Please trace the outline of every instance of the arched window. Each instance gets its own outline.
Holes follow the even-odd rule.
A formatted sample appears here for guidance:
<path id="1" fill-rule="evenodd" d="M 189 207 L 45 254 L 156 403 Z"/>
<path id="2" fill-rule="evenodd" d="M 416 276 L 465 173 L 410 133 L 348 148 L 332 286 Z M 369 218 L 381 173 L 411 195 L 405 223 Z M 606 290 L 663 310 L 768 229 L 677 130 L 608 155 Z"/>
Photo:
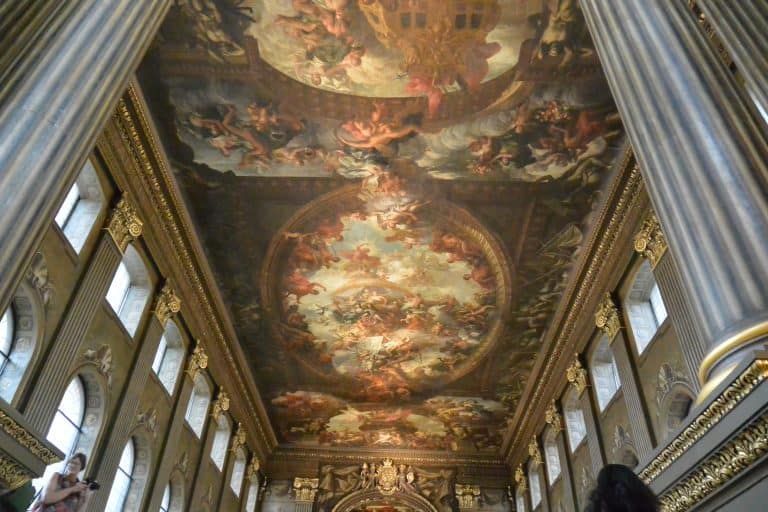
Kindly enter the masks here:
<path id="1" fill-rule="evenodd" d="M 87 161 L 75 183 L 68 192 L 55 217 L 55 222 L 63 232 L 66 238 L 78 254 L 88 237 L 104 203 L 104 196 L 95 171 L 90 161 Z"/>
<path id="2" fill-rule="evenodd" d="M 679 368 L 668 363 L 664 363 L 660 365 L 657 380 L 656 398 L 658 407 L 661 432 L 661 437 L 665 438 L 680 427 L 690 412 L 694 399 L 694 393 L 689 384 L 686 374 Z"/>
<path id="3" fill-rule="evenodd" d="M 175 322 L 171 319 L 168 324 L 165 332 L 161 338 L 152 366 L 153 370 L 169 394 L 173 394 L 176 382 L 184 359 L 185 349 L 181 334 Z"/>
<path id="4" fill-rule="evenodd" d="M 160 507 L 160 512 L 170 512 L 171 490 L 170 482 L 168 483 L 165 488 Z"/>
<path id="5" fill-rule="evenodd" d="M 516 496 L 516 512 L 526 512 L 526 508 L 525 497 L 524 493 L 522 490 L 518 489 Z"/>
<path id="6" fill-rule="evenodd" d="M 620 381 L 616 364 L 610 344 L 606 335 L 600 338 L 593 354 L 590 367 L 599 408 L 601 412 L 605 409 L 620 387 Z"/>
<path id="7" fill-rule="evenodd" d="M 223 469 L 226 458 L 228 445 L 231 434 L 231 426 L 227 417 L 222 413 L 216 423 L 216 429 L 211 449 L 211 458 L 219 470 Z"/>
<path id="8" fill-rule="evenodd" d="M 573 453 L 586 436 L 586 427 L 583 412 L 580 405 L 578 395 L 575 389 L 572 389 L 565 403 L 564 412 L 565 419 L 571 453 Z"/>
<path id="9" fill-rule="evenodd" d="M 203 430 L 211 398 L 211 387 L 207 380 L 200 372 L 195 379 L 192 394 L 190 398 L 185 416 L 187 422 L 198 438 L 202 435 Z"/>
<path id="10" fill-rule="evenodd" d="M 117 315 L 129 334 L 133 336 L 138 325 L 150 294 L 149 276 L 143 261 L 134 247 L 128 246 L 124 256 L 117 269 L 106 295 L 106 300 Z"/>
<path id="11" fill-rule="evenodd" d="M 259 487 L 259 483 L 257 477 L 252 477 L 248 487 L 248 492 L 245 510 L 245 512 L 255 512 L 258 499 Z"/>
<path id="12" fill-rule="evenodd" d="M 528 473 L 530 489 L 531 499 L 531 505 L 533 510 L 537 509 L 541 502 L 542 498 L 540 480 L 538 468 L 531 464 L 529 467 L 529 471 Z"/>
<path id="13" fill-rule="evenodd" d="M 14 321 L 13 317 L 12 306 L 9 306 L 0 318 L 0 374 L 4 370 L 9 361 L 14 337 Z"/>
<path id="14" fill-rule="evenodd" d="M 667 312 L 649 262 L 644 261 L 637 273 L 634 280 L 626 303 L 627 307 L 627 313 L 638 353 L 642 354 L 653 338 L 659 328 L 667 317 Z"/>
<path id="15" fill-rule="evenodd" d="M 230 481 L 230 487 L 238 498 L 240 497 L 246 466 L 246 454 L 243 448 L 241 447 L 236 450 L 235 459 L 233 464 L 233 468 Z"/>
<path id="16" fill-rule="evenodd" d="M 549 483 L 552 485 L 560 475 L 561 471 L 559 452 L 555 435 L 552 435 L 552 430 L 545 436 L 544 445 L 545 459 Z"/>
<path id="17" fill-rule="evenodd" d="M 65 391 L 47 434 L 47 440 L 59 449 L 65 456 L 62 461 L 49 465 L 46 469 L 42 477 L 34 480 L 32 484 L 38 492 L 42 490 L 55 472 L 61 472 L 69 459 L 75 452 L 78 440 L 82 432 L 86 403 L 85 389 L 81 377 L 76 377 L 70 381 Z"/>
<path id="18" fill-rule="evenodd" d="M 133 439 L 129 439 L 122 453 L 109 496 L 105 511 L 108 512 L 122 512 L 124 504 L 132 483 L 134 467 L 135 456 Z"/>

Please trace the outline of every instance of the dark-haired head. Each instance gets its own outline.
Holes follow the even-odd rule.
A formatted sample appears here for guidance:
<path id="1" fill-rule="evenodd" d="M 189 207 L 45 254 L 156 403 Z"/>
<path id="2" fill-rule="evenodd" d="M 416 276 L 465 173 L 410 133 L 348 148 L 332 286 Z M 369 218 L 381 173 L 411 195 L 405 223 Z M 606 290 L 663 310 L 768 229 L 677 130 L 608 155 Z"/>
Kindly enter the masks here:
<path id="1" fill-rule="evenodd" d="M 611 464 L 602 468 L 598 476 L 597 485 L 590 495 L 585 512 L 659 512 L 659 501 L 648 486 L 643 483 L 632 470 L 625 466 L 616 464 Z"/>

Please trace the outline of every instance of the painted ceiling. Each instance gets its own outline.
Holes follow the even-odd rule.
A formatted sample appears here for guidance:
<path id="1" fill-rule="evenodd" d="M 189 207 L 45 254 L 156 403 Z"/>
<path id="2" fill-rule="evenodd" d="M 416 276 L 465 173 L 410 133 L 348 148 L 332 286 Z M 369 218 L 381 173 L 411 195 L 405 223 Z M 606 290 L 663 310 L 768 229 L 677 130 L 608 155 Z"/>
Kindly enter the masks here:
<path id="1" fill-rule="evenodd" d="M 400 448 L 497 453 L 529 379 L 537 354 L 625 135 L 575 0 L 177 0 L 138 75 L 151 111 L 280 442 L 301 447 Z"/>

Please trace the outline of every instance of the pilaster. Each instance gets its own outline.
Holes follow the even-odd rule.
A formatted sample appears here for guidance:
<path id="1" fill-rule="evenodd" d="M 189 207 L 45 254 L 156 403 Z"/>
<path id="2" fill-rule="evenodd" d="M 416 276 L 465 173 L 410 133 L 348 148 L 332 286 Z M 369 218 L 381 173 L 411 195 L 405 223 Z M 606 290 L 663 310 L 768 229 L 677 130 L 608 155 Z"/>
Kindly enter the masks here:
<path id="1" fill-rule="evenodd" d="M 585 393 L 589 383 L 587 371 L 583 367 L 580 361 L 580 357 L 577 353 L 574 361 L 568 369 L 566 373 L 567 380 L 576 388 L 579 398 L 578 402 L 584 416 L 586 431 L 586 438 L 593 474 L 596 475 L 605 464 L 605 459 L 600 438 L 599 427 L 597 421 L 595 408 L 591 397 L 591 393 Z"/>
<path id="2" fill-rule="evenodd" d="M 293 484 L 293 491 L 295 503 L 294 512 L 312 512 L 312 510 L 319 486 L 319 478 L 311 478 L 295 477 Z"/>

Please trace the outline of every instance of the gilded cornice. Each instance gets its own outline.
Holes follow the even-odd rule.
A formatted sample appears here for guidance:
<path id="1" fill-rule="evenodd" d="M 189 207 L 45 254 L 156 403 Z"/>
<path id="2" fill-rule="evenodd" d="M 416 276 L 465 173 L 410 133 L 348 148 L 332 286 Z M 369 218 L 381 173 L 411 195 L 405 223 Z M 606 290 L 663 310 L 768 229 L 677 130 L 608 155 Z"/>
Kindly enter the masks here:
<path id="1" fill-rule="evenodd" d="M 690 509 L 749 467 L 768 452 L 768 413 L 761 416 L 728 442 L 712 456 L 696 466 L 695 470 L 661 497 L 662 511 L 667 512 L 682 512 Z"/>
<path id="2" fill-rule="evenodd" d="M 639 232 L 635 235 L 634 242 L 634 247 L 635 251 L 643 255 L 650 263 L 654 269 L 667 249 L 667 242 L 658 220 L 656 216 L 652 214 L 649 218 L 645 220 Z"/>
<path id="3" fill-rule="evenodd" d="M 33 473 L 2 453 L 0 451 L 0 490 L 7 490 L 11 491 L 17 489 L 35 477 Z"/>
<path id="4" fill-rule="evenodd" d="M 158 319 L 164 327 L 169 319 L 180 311 L 181 307 L 181 300 L 167 282 L 159 292 L 155 300 L 155 304 L 153 310 Z"/>
<path id="5" fill-rule="evenodd" d="M 626 177 L 617 177 L 616 184 L 610 192 L 604 207 L 595 221 L 597 227 L 592 232 L 591 239 L 585 243 L 583 252 L 589 255 L 579 272 L 579 278 L 571 284 L 564 294 L 561 303 L 569 305 L 556 329 L 552 330 L 554 337 L 548 357 L 544 358 L 542 367 L 537 375 L 531 376 L 541 382 L 554 380 L 556 368 L 562 363 L 562 355 L 572 344 L 575 329 L 583 314 L 586 304 L 594 296 L 597 277 L 608 263 L 608 255 L 613 248 L 628 216 L 633 210 L 642 197 L 643 182 L 632 152 L 628 150 L 623 161 L 619 167 L 619 174 Z M 526 399 L 526 407 L 522 409 L 519 422 L 511 427 L 512 433 L 504 452 L 509 463 L 513 463 L 512 458 L 524 442 L 524 436 L 532 431 L 543 401 L 548 398 L 544 394 L 551 391 L 545 386 L 541 385 L 533 387 L 531 395 Z"/>
<path id="6" fill-rule="evenodd" d="M 569 383 L 574 385 L 580 395 L 585 391 L 588 386 L 587 372 L 583 367 L 579 359 L 579 354 L 576 354 L 573 361 L 566 371 L 566 377 Z"/>
<path id="7" fill-rule="evenodd" d="M 119 102 L 113 119 L 120 136 L 120 143 L 132 156 L 139 172 L 126 176 L 151 197 L 153 207 L 158 213 L 156 220 L 172 243 L 168 250 L 181 264 L 184 276 L 194 292 L 195 307 L 190 303 L 190 309 L 196 313 L 211 331 L 223 360 L 232 371 L 228 374 L 236 387 L 238 396 L 244 403 L 243 412 L 248 415 L 255 426 L 261 446 L 266 454 L 276 446 L 277 441 L 269 423 L 264 406 L 254 386 L 249 386 L 231 347 L 229 339 L 225 336 L 223 322 L 212 302 L 213 278 L 197 265 L 205 259 L 200 250 L 192 241 L 196 239 L 188 222 L 174 213 L 183 211 L 183 204 L 173 183 L 172 174 L 167 167 L 164 155 L 154 135 L 135 85 L 130 83 L 124 96 Z M 119 162 L 112 162 L 119 168 Z"/>
<path id="8" fill-rule="evenodd" d="M 42 442 L 16 421 L 4 412 L 0 410 L 0 426 L 6 434 L 7 434 L 31 453 L 47 465 L 57 462 L 60 458 Z"/>
<path id="9" fill-rule="evenodd" d="M 124 253 L 130 243 L 142 235 L 143 223 L 139 217 L 133 204 L 124 196 L 118 202 L 112 212 L 107 228 L 108 232 L 121 252 Z"/>
<path id="10" fill-rule="evenodd" d="M 545 421 L 550 427 L 555 436 L 556 435 L 559 434 L 563 429 L 562 417 L 558 411 L 557 406 L 554 400 L 552 401 L 545 411 Z"/>
<path id="11" fill-rule="evenodd" d="M 661 452 L 638 474 L 648 484 L 655 479 L 695 443 L 700 439 L 754 390 L 761 383 L 768 378 L 768 360 L 760 360 L 755 361 L 733 382 L 703 411 Z"/>
<path id="12" fill-rule="evenodd" d="M 613 341 L 621 327 L 619 311 L 609 292 L 605 292 L 601 301 L 595 314 L 595 323 L 596 327 L 605 333 L 609 341 Z"/>
<path id="13" fill-rule="evenodd" d="M 197 343 L 189 360 L 186 372 L 193 381 L 195 380 L 200 370 L 206 369 L 208 365 L 208 357 L 201 342 L 198 339 Z"/>

